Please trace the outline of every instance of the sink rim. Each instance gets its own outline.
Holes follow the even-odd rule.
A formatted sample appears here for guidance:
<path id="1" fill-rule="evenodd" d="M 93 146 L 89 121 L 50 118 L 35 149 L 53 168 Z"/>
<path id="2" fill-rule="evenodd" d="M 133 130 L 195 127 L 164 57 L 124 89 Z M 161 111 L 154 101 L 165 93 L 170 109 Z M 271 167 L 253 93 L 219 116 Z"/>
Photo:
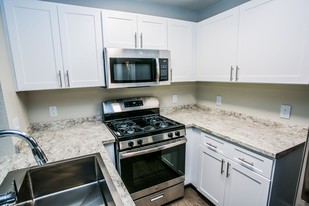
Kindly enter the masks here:
<path id="1" fill-rule="evenodd" d="M 73 162 L 71 161 L 81 160 L 87 158 L 91 158 L 91 157 L 95 158 L 96 164 L 98 165 L 98 169 L 100 170 L 107 185 L 110 194 L 113 200 L 116 205 L 124 205 L 122 201 L 121 200 L 119 193 L 118 193 L 110 175 L 104 163 L 101 153 L 92 153 L 94 154 L 90 154 L 72 158 L 70 158 L 58 161 L 48 163 L 42 166 L 34 166 L 21 169 L 19 169 L 8 172 L 1 185 L 0 186 L 0 192 L 1 194 L 11 190 L 12 180 L 15 179 L 17 184 L 17 190 L 19 191 L 22 183 L 27 174 L 38 169 L 49 167 L 56 166 L 59 164 L 63 164 Z M 34 196 L 32 200 L 36 199 L 34 198 Z"/>

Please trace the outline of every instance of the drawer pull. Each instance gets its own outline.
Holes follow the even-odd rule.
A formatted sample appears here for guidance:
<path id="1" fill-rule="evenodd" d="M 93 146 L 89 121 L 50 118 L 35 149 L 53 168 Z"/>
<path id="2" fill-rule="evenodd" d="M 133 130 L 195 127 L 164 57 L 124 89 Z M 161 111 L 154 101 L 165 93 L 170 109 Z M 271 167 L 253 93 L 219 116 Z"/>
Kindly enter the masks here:
<path id="1" fill-rule="evenodd" d="M 239 160 L 249 165 L 254 166 L 254 163 L 253 162 L 249 162 L 247 161 L 243 158 L 238 158 Z"/>
<path id="2" fill-rule="evenodd" d="M 164 197 L 164 194 L 161 194 L 153 198 L 152 197 L 150 201 L 152 202 L 160 199 Z"/>
<path id="3" fill-rule="evenodd" d="M 217 149 L 217 146 L 214 145 L 210 143 L 205 143 L 208 145 L 216 149 Z"/>

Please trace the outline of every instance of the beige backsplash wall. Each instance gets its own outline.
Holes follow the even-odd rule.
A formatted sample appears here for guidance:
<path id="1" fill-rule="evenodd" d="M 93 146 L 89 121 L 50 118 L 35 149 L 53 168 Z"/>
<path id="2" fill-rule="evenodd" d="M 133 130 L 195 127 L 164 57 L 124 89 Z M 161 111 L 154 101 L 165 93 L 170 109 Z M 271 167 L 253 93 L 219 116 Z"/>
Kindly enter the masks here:
<path id="1" fill-rule="evenodd" d="M 309 86 L 303 85 L 283 85 L 261 84 L 230 83 L 229 83 L 197 83 L 197 104 L 215 107 L 229 110 L 263 118 L 271 119 L 280 122 L 298 124 L 308 127 L 309 125 Z M 279 118 L 279 113 L 281 104 L 287 104 L 292 105 L 292 113 L 289 120 Z M 222 106 L 216 106 L 216 96 L 218 95 L 222 96 Z"/>
<path id="2" fill-rule="evenodd" d="M 196 83 L 174 83 L 170 86 L 150 87 L 141 88 L 119 89 L 89 88 L 79 89 L 69 89 L 45 91 L 25 92 L 29 120 L 31 123 L 38 122 L 43 122 L 82 117 L 87 117 L 97 115 L 101 115 L 101 102 L 104 100 L 140 96 L 157 96 L 160 100 L 161 107 L 165 107 L 192 104 L 196 104 Z M 49 106 L 56 106 L 58 111 L 58 117 L 49 117 Z M 177 95 L 178 101 L 176 104 L 172 103 L 172 95 Z"/>

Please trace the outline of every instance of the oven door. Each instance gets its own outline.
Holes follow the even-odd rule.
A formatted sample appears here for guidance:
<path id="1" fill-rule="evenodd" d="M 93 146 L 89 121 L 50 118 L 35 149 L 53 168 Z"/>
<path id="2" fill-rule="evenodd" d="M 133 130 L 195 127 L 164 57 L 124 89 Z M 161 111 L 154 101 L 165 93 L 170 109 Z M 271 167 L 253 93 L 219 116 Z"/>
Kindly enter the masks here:
<path id="1" fill-rule="evenodd" d="M 184 181 L 185 163 L 185 150 L 186 138 L 184 137 L 179 139 L 161 143 L 154 146 L 149 146 L 119 153 L 119 166 L 118 168 L 122 179 L 129 192 L 134 200 L 138 199 L 145 196 L 183 182 Z"/>

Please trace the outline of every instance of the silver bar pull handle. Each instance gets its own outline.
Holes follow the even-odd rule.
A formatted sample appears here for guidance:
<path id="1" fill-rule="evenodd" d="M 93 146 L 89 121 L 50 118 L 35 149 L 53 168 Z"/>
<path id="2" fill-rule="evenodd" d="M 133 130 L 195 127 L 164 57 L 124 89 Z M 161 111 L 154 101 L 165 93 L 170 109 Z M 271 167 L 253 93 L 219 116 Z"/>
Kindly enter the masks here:
<path id="1" fill-rule="evenodd" d="M 239 68 L 240 67 L 236 66 L 236 81 L 240 80 L 239 79 Z"/>
<path id="2" fill-rule="evenodd" d="M 225 173 L 224 172 L 224 168 L 223 170 L 224 166 L 224 162 L 225 162 L 222 158 L 221 163 L 221 174 Z"/>
<path id="3" fill-rule="evenodd" d="M 226 174 L 226 178 L 228 178 L 230 174 L 229 175 L 229 171 L 230 163 L 227 163 L 227 169 Z"/>
<path id="4" fill-rule="evenodd" d="M 159 60 L 157 57 L 156 62 L 157 76 L 157 83 L 159 83 L 160 79 L 160 67 Z"/>
<path id="5" fill-rule="evenodd" d="M 164 194 L 161 194 L 153 198 L 152 197 L 150 201 L 152 202 L 162 198 L 164 197 Z"/>
<path id="6" fill-rule="evenodd" d="M 68 85 L 69 88 L 70 86 L 70 82 L 69 75 L 69 71 L 67 69 L 66 73 Z"/>
<path id="7" fill-rule="evenodd" d="M 136 31 L 134 35 L 135 43 L 135 48 L 137 48 L 137 33 Z"/>
<path id="8" fill-rule="evenodd" d="M 233 81 L 233 70 L 234 70 L 233 66 L 231 66 L 230 71 L 230 81 Z"/>
<path id="9" fill-rule="evenodd" d="M 60 82 L 60 87 L 62 87 L 62 82 L 61 71 L 59 69 L 58 73 Z"/>
<path id="10" fill-rule="evenodd" d="M 143 48 L 143 34 L 141 32 L 140 37 L 140 45 L 141 43 L 140 47 Z"/>
<path id="11" fill-rule="evenodd" d="M 238 158 L 239 160 L 253 167 L 254 165 L 254 163 L 253 162 L 249 162 L 243 158 Z"/>
<path id="12" fill-rule="evenodd" d="M 217 149 L 217 146 L 210 143 L 205 143 L 208 145 L 213 148 Z"/>

